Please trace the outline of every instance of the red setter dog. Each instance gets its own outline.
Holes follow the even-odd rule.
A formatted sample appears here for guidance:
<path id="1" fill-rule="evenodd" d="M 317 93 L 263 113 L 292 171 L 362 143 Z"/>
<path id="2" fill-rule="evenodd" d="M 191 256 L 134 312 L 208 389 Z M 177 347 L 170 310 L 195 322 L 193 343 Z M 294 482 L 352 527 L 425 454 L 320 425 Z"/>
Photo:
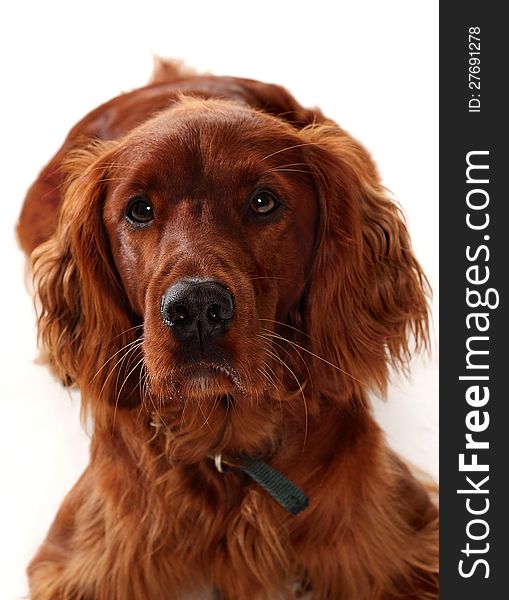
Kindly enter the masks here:
<path id="1" fill-rule="evenodd" d="M 23 250 L 31 255 L 39 315 L 39 341 L 49 363 L 62 382 L 80 387 L 84 413 L 94 420 L 90 464 L 64 501 L 44 543 L 28 568 L 32 600 L 164 600 L 193 597 L 244 600 L 306 597 L 335 600 L 416 599 L 437 597 L 437 510 L 426 489 L 388 447 L 370 412 L 368 390 L 385 391 L 391 365 L 404 369 L 414 343 L 427 345 L 426 280 L 412 252 L 401 214 L 383 189 L 369 155 L 351 136 L 317 110 L 303 109 L 284 88 L 245 79 L 196 75 L 161 60 L 149 85 L 103 104 L 77 124 L 28 192 L 17 230 Z"/>

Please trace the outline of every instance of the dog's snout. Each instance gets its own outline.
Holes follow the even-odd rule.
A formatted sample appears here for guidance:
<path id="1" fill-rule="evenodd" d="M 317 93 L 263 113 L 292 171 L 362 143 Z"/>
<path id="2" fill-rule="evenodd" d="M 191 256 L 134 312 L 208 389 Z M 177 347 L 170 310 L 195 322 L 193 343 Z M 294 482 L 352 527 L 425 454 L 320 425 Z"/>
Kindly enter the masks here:
<path id="1" fill-rule="evenodd" d="M 161 300 L 161 313 L 164 321 L 172 330 L 176 338 L 181 341 L 188 340 L 198 340 L 202 342 L 225 332 L 234 316 L 234 298 L 230 291 L 223 285 L 213 279 L 184 279 L 176 282 L 167 289 Z"/>

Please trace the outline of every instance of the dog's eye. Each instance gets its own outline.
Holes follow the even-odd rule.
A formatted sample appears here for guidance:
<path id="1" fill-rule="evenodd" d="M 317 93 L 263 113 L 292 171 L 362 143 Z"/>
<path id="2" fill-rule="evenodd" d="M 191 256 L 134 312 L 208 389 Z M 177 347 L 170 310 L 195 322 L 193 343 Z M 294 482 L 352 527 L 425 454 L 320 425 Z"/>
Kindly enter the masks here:
<path id="1" fill-rule="evenodd" d="M 255 193 L 252 197 L 250 201 L 250 209 L 254 212 L 258 214 L 267 214 L 275 210 L 280 204 L 280 203 L 271 191 L 264 190 Z"/>
<path id="2" fill-rule="evenodd" d="M 151 203 L 149 199 L 143 196 L 139 196 L 132 199 L 127 210 L 127 217 L 130 222 L 137 224 L 146 224 L 153 220 L 154 216 L 154 211 Z"/>

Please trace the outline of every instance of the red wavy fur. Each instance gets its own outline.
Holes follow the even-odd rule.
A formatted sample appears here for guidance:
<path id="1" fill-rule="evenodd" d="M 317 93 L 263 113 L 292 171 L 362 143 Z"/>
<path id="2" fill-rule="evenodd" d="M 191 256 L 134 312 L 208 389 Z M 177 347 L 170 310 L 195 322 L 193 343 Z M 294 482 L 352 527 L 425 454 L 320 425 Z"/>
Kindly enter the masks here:
<path id="1" fill-rule="evenodd" d="M 160 61 L 151 84 L 105 103 L 80 121 L 28 192 L 17 229 L 22 247 L 31 257 L 39 308 L 38 327 L 40 344 L 52 369 L 64 383 L 79 386 L 84 410 L 94 421 L 89 467 L 65 499 L 46 539 L 28 568 L 32 600 L 156 600 L 216 596 L 228 600 L 291 598 L 307 593 L 315 600 L 375 600 L 437 598 L 437 510 L 426 488 L 388 447 L 368 405 L 368 390 L 386 391 L 390 366 L 404 370 L 412 351 L 427 344 L 426 278 L 414 256 L 401 213 L 381 185 L 371 158 L 361 145 L 318 110 L 305 110 L 281 87 L 243 79 L 197 75 L 173 63 Z M 235 298 L 235 315 L 221 342 L 222 363 L 183 368 L 182 347 L 160 315 L 161 296 L 171 283 L 190 277 L 211 277 L 223 283 Z M 309 498 L 309 507 L 296 517 L 284 511 L 264 490 L 235 468 L 219 474 L 211 457 L 218 454 L 234 462 L 240 454 L 261 456 L 299 486 Z M 156 217 L 146 228 L 136 227 L 125 218 L 128 202 L 137 197 L 149 198 Z M 281 202 L 274 214 L 261 218 L 250 213 L 249 197 L 263 187 Z"/>

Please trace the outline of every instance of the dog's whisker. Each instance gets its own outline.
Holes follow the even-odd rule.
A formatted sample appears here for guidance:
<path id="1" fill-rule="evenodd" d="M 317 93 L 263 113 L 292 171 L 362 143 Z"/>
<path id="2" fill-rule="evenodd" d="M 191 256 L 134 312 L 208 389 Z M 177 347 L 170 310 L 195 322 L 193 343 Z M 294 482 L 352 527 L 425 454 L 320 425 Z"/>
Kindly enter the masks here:
<path id="1" fill-rule="evenodd" d="M 303 445 L 303 454 L 307 443 L 308 428 L 309 424 L 309 419 L 307 403 L 304 392 L 304 390 L 300 382 L 294 372 L 280 356 L 274 351 L 266 349 L 269 355 L 273 356 L 281 365 L 287 369 L 297 383 L 303 402 L 304 409 L 305 415 L 305 427 Z"/>
<path id="2" fill-rule="evenodd" d="M 129 342 L 123 346 L 109 358 L 107 359 L 94 375 L 90 381 L 91 384 L 95 379 L 111 360 L 113 360 L 120 353 L 124 351 L 129 348 L 129 347 L 138 343 L 142 343 L 144 339 L 140 338 L 135 339 Z"/>
<path id="3" fill-rule="evenodd" d="M 98 169 L 107 168 L 111 169 L 120 168 L 124 169 L 137 170 L 135 166 L 122 163 L 117 163 L 115 162 L 111 163 L 106 162 L 95 168 Z"/>
<path id="4" fill-rule="evenodd" d="M 221 401 L 220 397 L 218 397 L 214 399 L 214 401 L 213 405 L 209 414 L 202 425 L 203 428 L 205 425 L 209 425 L 209 426 L 212 432 L 212 429 L 209 424 L 209 422 L 218 406 L 220 405 Z"/>
<path id="5" fill-rule="evenodd" d="M 197 404 L 198 409 L 203 417 L 205 422 L 207 418 L 203 410 L 203 408 L 201 404 L 201 397 L 198 397 L 196 404 Z"/>
<path id="6" fill-rule="evenodd" d="M 265 370 L 263 366 L 259 366 L 258 368 L 257 366 L 257 370 L 263 377 L 268 383 L 270 387 L 274 387 L 274 384 L 273 380 L 271 380 L 268 374 Z"/>
<path id="7" fill-rule="evenodd" d="M 119 351 L 124 351 L 125 353 L 115 364 L 110 370 L 107 375 L 99 392 L 98 398 L 101 399 L 102 398 L 102 394 L 110 378 L 117 368 L 124 362 L 127 355 L 141 347 L 143 341 L 139 340 L 135 340 L 124 347 Z M 116 352 L 113 358 L 119 354 L 119 352 Z M 110 358 L 107 362 L 109 362 Z"/>
<path id="8" fill-rule="evenodd" d="M 261 336 L 271 341 L 271 343 L 276 345 L 284 351 L 287 355 L 291 357 L 289 350 L 282 345 L 275 341 L 276 339 L 288 343 L 288 340 L 272 332 L 258 334 Z M 290 343 L 290 348 L 294 350 L 300 359 L 304 366 L 306 370 L 308 375 L 308 379 L 313 387 L 313 377 L 307 362 L 301 353 L 298 347 Z M 266 329 L 261 331 L 267 331 Z"/>
<path id="9" fill-rule="evenodd" d="M 274 340 L 281 339 L 273 335 L 259 334 L 261 337 L 265 337 L 266 339 L 271 340 L 271 343 L 274 344 L 284 351 L 288 357 L 292 358 L 292 356 L 288 349 L 281 344 Z M 304 366 L 308 374 L 308 378 L 311 383 L 313 378 L 308 365 L 298 348 L 291 345 L 290 346 L 296 353 L 300 359 Z"/>
<path id="10" fill-rule="evenodd" d="M 260 368 L 260 372 L 262 373 L 272 386 L 276 392 L 278 399 L 280 411 L 280 419 L 282 423 L 284 416 L 283 413 L 283 406 L 279 387 L 274 380 L 274 379 L 267 371 L 269 369 L 277 380 L 276 373 L 275 375 L 274 371 L 266 361 L 262 359 L 262 364 Z M 268 349 L 264 344 L 264 350 Z"/>
<path id="11" fill-rule="evenodd" d="M 322 357 L 302 346 L 293 341 L 283 337 L 273 332 L 269 332 L 273 335 L 283 340 L 291 345 L 296 347 L 328 365 L 333 368 L 339 371 L 358 382 L 358 383 L 362 384 L 364 383 L 354 376 L 337 365 L 334 364 Z"/>
<path id="12" fill-rule="evenodd" d="M 146 404 L 146 398 L 148 390 L 148 372 L 145 363 L 143 363 L 141 368 L 139 372 L 139 379 L 138 386 L 140 390 L 140 396 L 141 406 L 140 410 L 144 410 L 148 413 L 148 408 Z"/>
<path id="13" fill-rule="evenodd" d="M 302 173 L 310 175 L 314 175 L 313 171 L 299 169 L 279 168 L 275 168 L 271 170 L 270 169 L 269 173 L 276 173 L 289 172 Z"/>
<path id="14" fill-rule="evenodd" d="M 154 412 L 165 428 L 168 428 L 168 426 L 165 422 L 160 412 L 159 411 L 157 406 L 153 398 L 150 394 L 149 399 L 151 404 Z"/>
<path id="15" fill-rule="evenodd" d="M 294 162 L 292 163 L 287 163 L 273 167 L 275 169 L 280 168 L 284 168 L 298 166 L 305 166 L 309 167 L 309 164 L 305 162 Z M 273 169 L 269 169 L 262 174 L 264 174 L 269 172 Z"/>
<path id="16" fill-rule="evenodd" d="M 280 165 L 276 165 L 272 167 L 261 173 L 262 176 L 267 175 L 272 173 L 283 172 L 286 170 L 292 171 L 293 170 L 300 171 L 297 169 L 292 169 L 295 167 L 307 167 L 307 169 L 301 171 L 307 174 L 313 174 L 313 171 L 311 165 L 305 162 L 294 162 L 292 163 L 288 163 Z"/>
<path id="17" fill-rule="evenodd" d="M 198 403 L 197 401 L 198 408 L 200 412 L 204 419 L 200 428 L 201 429 L 207 426 L 212 433 L 214 431 L 213 430 L 210 424 L 210 420 L 212 416 L 213 412 L 214 412 L 218 405 L 218 401 L 216 398 L 214 401 L 212 408 L 209 413 L 208 416 L 206 416 L 201 403 L 201 398 L 198 398 Z"/>
<path id="18" fill-rule="evenodd" d="M 137 329 L 143 328 L 143 324 L 139 324 L 126 329 L 121 332 L 111 339 L 110 342 L 111 343 L 118 339 L 120 337 L 128 333 Z"/>
<path id="19" fill-rule="evenodd" d="M 311 336 L 304 331 L 284 322 L 272 319 L 264 318 L 259 317 L 258 320 L 261 321 L 265 321 L 284 326 L 293 330 L 309 338 Z M 271 330 L 265 329 L 263 330 L 267 332 L 273 333 Z"/>
<path id="20" fill-rule="evenodd" d="M 263 361 L 263 364 L 268 371 L 270 371 L 271 377 L 274 382 L 275 379 L 274 385 L 279 391 L 279 387 L 278 382 L 279 384 L 278 378 L 273 368 L 265 361 Z M 266 347 L 264 344 L 264 348 Z"/>
<path id="21" fill-rule="evenodd" d="M 144 388 L 143 393 L 143 401 L 147 411 L 148 413 L 149 409 L 146 400 L 151 394 L 151 389 L 150 374 L 144 363 L 143 367 L 144 375 L 143 384 Z"/>
<path id="22" fill-rule="evenodd" d="M 262 158 L 262 160 L 266 160 L 271 157 L 276 155 L 293 149 L 312 145 L 316 145 L 316 143 L 314 142 L 305 142 L 307 143 L 303 143 L 295 144 L 273 152 L 269 154 Z"/>
<path id="23" fill-rule="evenodd" d="M 188 403 L 189 405 L 188 399 L 182 395 L 181 389 L 177 389 L 177 394 L 182 405 L 181 418 L 181 422 L 180 429 L 182 430 L 185 425 L 186 429 L 188 426 L 187 418 L 186 416 L 186 412 L 188 408 Z"/>
<path id="24" fill-rule="evenodd" d="M 64 189 L 68 185 L 66 180 L 65 182 L 65 179 L 64 181 L 50 189 L 39 198 L 41 202 L 47 198 L 52 196 L 56 193 L 54 192 L 59 192 Z"/>
<path id="25" fill-rule="evenodd" d="M 116 418 L 118 406 L 123 389 L 132 373 L 142 364 L 144 359 L 142 357 L 129 372 L 124 379 L 121 387 L 117 394 L 115 404 L 112 426 L 112 432 L 115 430 Z"/>
<path id="26" fill-rule="evenodd" d="M 115 392 L 116 394 L 118 389 L 120 378 L 122 372 L 129 369 L 133 356 L 135 356 L 137 351 L 141 349 L 141 344 L 134 346 L 127 351 L 124 355 L 120 361 L 120 364 L 117 363 L 118 367 L 117 374 L 115 382 Z M 124 363 L 126 363 L 125 369 L 123 367 Z"/>

